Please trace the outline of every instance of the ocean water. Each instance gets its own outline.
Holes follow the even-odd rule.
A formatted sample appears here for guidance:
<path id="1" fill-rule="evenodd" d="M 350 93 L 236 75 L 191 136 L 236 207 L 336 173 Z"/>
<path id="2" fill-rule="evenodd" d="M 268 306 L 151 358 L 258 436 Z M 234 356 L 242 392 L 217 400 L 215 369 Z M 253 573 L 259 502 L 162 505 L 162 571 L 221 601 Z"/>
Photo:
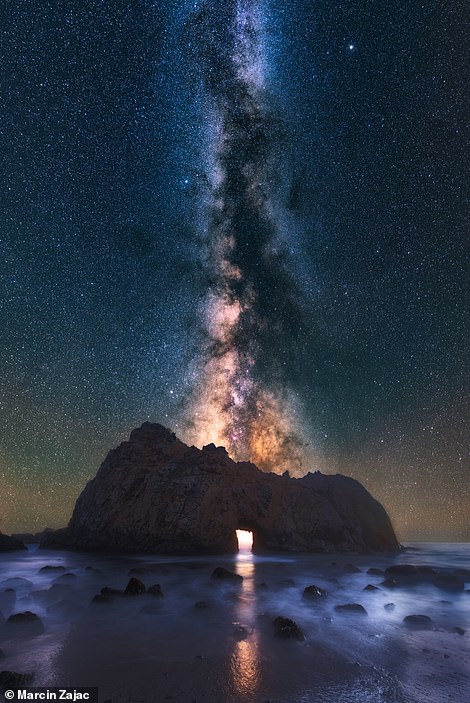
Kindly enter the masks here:
<path id="1" fill-rule="evenodd" d="M 470 702 L 470 582 L 461 591 L 449 590 L 431 583 L 410 583 L 392 587 L 383 584 L 385 576 L 366 573 L 370 567 L 383 570 L 396 563 L 429 566 L 447 573 L 470 568 L 470 544 L 412 544 L 400 555 L 279 555 L 257 556 L 246 550 L 233 557 L 173 558 L 167 557 L 89 554 L 41 550 L 32 544 L 25 553 L 0 554 L 0 669 L 33 675 L 33 686 L 98 686 L 101 701 L 152 703 L 175 700 L 179 703 L 429 703 Z M 92 598 L 105 586 L 123 590 L 133 575 L 149 586 L 159 583 L 165 596 L 160 598 L 146 594 L 133 597 L 116 596 L 107 603 L 92 603 Z M 45 632 L 34 636 L 1 623 L 12 614 L 29 610 L 39 615 Z M 304 640 L 286 640 L 275 636 L 273 621 L 278 616 L 291 618 L 303 629 Z M 215 566 L 222 566 L 243 576 L 242 583 L 220 582 L 210 578 Z M 312 601 L 303 598 L 304 587 L 315 584 L 328 592 L 327 597 Z M 363 605 L 367 614 L 338 611 L 334 606 L 355 603 Z M 402 621 L 409 615 L 424 615 L 431 619 L 413 628 Z M 378 590 L 362 590 L 368 585 L 376 586 Z M 42 571 L 45 566 L 62 567 Z"/>

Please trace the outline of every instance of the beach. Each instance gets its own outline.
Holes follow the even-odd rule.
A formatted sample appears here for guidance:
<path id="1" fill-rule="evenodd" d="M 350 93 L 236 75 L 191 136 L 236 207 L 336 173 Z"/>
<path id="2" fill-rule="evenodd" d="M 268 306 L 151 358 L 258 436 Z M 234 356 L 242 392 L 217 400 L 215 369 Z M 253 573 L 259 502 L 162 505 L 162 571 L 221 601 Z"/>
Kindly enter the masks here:
<path id="1" fill-rule="evenodd" d="M 234 556 L 180 557 L 78 553 L 42 550 L 30 544 L 27 551 L 0 555 L 0 611 L 6 621 L 12 613 L 29 611 L 37 615 L 44 629 L 41 633 L 22 632 L 7 622 L 0 626 L 2 655 L 0 670 L 30 675 L 31 686 L 98 686 L 100 701 L 153 703 L 163 701 L 183 703 L 442 703 L 470 699 L 470 649 L 469 645 L 470 583 L 460 590 L 433 583 L 391 584 L 383 572 L 394 563 L 432 567 L 447 575 L 466 568 L 470 562 L 470 544 L 414 544 L 398 555 L 318 554 L 285 554 L 253 555 L 247 548 Z M 94 598 L 105 588 L 123 591 L 132 577 L 149 588 L 158 584 L 163 595 L 154 592 L 128 596 L 110 591 L 109 597 Z M 290 618 L 299 626 L 300 637 L 280 637 L 273 623 L 277 617 Z M 217 566 L 244 578 L 210 578 Z M 303 589 L 315 584 L 322 597 L 308 597 Z M 426 616 L 414 622 L 403 622 L 410 615 Z M 340 607 L 360 604 L 364 610 Z"/>

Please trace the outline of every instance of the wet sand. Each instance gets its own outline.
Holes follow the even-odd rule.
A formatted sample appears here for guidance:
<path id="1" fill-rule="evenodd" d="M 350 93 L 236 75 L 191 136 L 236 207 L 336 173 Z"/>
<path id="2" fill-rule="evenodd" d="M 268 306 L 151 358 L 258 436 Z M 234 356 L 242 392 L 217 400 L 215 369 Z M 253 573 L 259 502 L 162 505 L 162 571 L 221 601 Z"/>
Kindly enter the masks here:
<path id="1" fill-rule="evenodd" d="M 394 563 L 426 564 L 448 570 L 468 566 L 469 545 L 419 545 L 414 549 L 394 557 L 346 555 L 255 556 L 243 551 L 235 558 L 168 558 L 47 552 L 30 546 L 28 553 L 0 555 L 0 610 L 4 616 L 27 610 L 37 613 L 44 625 L 44 634 L 14 636 L 11 627 L 0 626 L 2 656 L 0 669 L 32 674 L 34 686 L 98 686 L 101 701 L 125 702 L 234 703 L 439 703 L 470 700 L 470 649 L 469 645 L 470 599 L 469 591 L 449 592 L 430 584 L 386 588 L 383 575 L 366 573 L 369 568 L 384 569 Z M 105 586 L 123 590 L 132 576 L 141 579 L 146 587 L 159 583 L 165 596 L 158 597 L 147 594 L 130 597 L 114 596 L 109 602 L 93 603 L 92 598 Z M 306 635 L 302 641 L 277 638 L 272 621 L 278 616 L 294 619 Z M 244 576 L 241 583 L 212 580 L 211 573 L 219 565 Z M 423 614 L 432 619 L 424 628 L 407 626 L 402 620 L 409 614 Z M 303 597 L 304 587 L 314 584 L 328 592 L 328 597 L 309 600 Z M 334 606 L 360 603 L 368 614 L 337 610 Z M 46 565 L 64 568 L 41 571 Z M 363 590 L 369 583 L 380 590 Z"/>

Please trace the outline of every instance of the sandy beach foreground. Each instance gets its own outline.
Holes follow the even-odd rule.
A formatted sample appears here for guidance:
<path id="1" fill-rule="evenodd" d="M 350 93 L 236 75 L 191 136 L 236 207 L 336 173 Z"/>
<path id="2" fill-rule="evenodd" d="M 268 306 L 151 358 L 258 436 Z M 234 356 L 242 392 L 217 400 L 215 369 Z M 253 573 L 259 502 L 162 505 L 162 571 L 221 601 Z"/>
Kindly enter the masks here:
<path id="1" fill-rule="evenodd" d="M 469 638 L 470 592 L 432 583 L 388 583 L 384 570 L 396 563 L 434 567 L 447 574 L 469 566 L 470 545 L 443 545 L 420 544 L 395 557 L 346 555 L 255 556 L 242 550 L 237 557 L 185 558 L 77 554 L 45 551 L 30 545 L 28 552 L 0 555 L 0 623 L 0 670 L 32 675 L 31 686 L 98 686 L 100 701 L 152 703 L 163 701 L 182 703 L 439 703 L 470 700 L 470 655 Z M 148 588 L 159 583 L 163 596 L 158 591 L 127 597 L 110 592 L 94 600 L 104 587 L 123 591 L 131 578 L 136 578 Z M 40 619 L 37 631 L 19 628 L 7 620 L 14 612 L 33 611 Z M 273 623 L 278 616 L 294 620 L 301 630 L 295 638 L 279 636 Z M 243 580 L 210 578 L 218 565 L 242 576 Z M 314 585 L 328 593 L 315 598 L 304 596 L 304 588 Z M 363 610 L 337 607 L 351 604 L 363 605 Z M 415 621 L 403 621 L 409 615 L 427 616 Z"/>

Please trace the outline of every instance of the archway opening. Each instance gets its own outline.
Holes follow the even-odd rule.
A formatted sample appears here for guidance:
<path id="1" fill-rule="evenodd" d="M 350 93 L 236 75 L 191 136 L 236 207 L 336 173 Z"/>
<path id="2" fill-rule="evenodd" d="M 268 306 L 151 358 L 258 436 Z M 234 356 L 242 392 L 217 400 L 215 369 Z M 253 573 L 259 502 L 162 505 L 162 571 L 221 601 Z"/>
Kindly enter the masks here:
<path id="1" fill-rule="evenodd" d="M 244 530 L 236 530 L 236 535 L 238 544 L 238 548 L 239 552 L 251 552 L 253 548 L 253 532 Z"/>

